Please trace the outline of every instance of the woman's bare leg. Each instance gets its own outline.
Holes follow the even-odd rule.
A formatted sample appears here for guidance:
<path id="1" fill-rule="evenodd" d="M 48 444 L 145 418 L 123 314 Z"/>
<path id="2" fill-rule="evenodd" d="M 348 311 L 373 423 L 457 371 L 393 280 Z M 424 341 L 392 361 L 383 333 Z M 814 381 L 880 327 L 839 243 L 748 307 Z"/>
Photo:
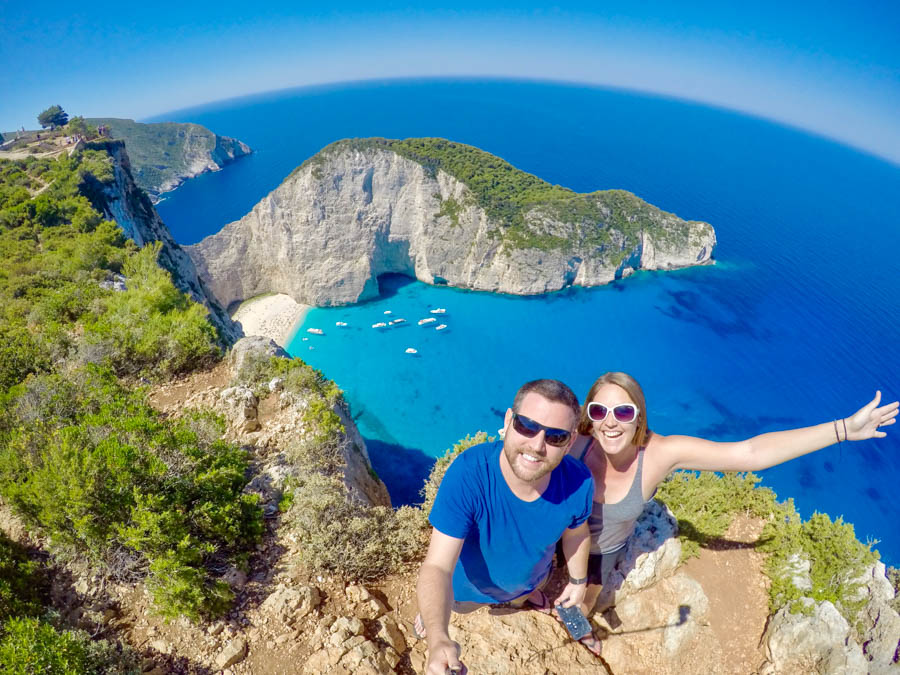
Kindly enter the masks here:
<path id="1" fill-rule="evenodd" d="M 582 611 L 586 617 L 590 617 L 592 613 L 597 600 L 602 589 L 602 586 L 598 584 L 588 584 L 586 590 L 584 599 L 581 606 Z"/>

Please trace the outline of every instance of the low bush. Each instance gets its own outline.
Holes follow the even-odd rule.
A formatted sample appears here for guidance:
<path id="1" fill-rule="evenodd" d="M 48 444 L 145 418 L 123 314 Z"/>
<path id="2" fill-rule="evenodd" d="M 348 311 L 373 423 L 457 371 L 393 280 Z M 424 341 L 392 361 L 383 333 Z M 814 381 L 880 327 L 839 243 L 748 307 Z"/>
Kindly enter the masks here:
<path id="1" fill-rule="evenodd" d="M 857 624 L 857 612 L 866 604 L 867 596 L 863 591 L 865 570 L 877 560 L 877 554 L 856 538 L 853 527 L 838 518 L 833 521 L 825 514 L 815 513 L 804 523 L 794 511 L 784 518 L 769 522 L 761 536 L 761 549 L 769 554 L 766 564 L 767 575 L 773 580 L 770 589 L 770 608 L 773 612 L 786 605 L 794 612 L 809 611 L 798 601 L 803 597 L 810 597 L 817 601 L 831 601 L 852 627 Z M 811 588 L 799 589 L 793 581 L 798 560 L 809 562 L 809 581 Z"/>
<path id="2" fill-rule="evenodd" d="M 296 531 L 301 544 L 300 557 L 312 570 L 334 573 L 350 579 L 366 580 L 378 578 L 396 570 L 405 562 L 417 559 L 424 551 L 422 533 L 409 506 L 394 512 L 390 507 L 361 505 L 350 500 L 341 478 L 311 471 L 298 477 L 293 492 L 293 503 L 288 514 L 289 522 Z"/>
<path id="3" fill-rule="evenodd" d="M 50 620 L 53 616 L 45 613 L 44 602 L 48 588 L 46 576 L 38 563 L 30 559 L 25 549 L 0 534 L 0 673 L 31 675 L 35 673 L 74 674 L 94 673 L 99 674 L 139 673 L 138 658 L 132 651 L 102 640 L 93 642 L 85 632 L 56 628 Z"/>
<path id="4" fill-rule="evenodd" d="M 122 649 L 106 640 L 92 640 L 85 631 L 59 630 L 47 622 L 27 617 L 12 618 L 4 624 L 0 633 L 0 671 L 6 675 L 34 675 L 39 673 L 51 675 L 138 675 L 141 671 L 138 656 L 129 649 Z"/>
<path id="5" fill-rule="evenodd" d="M 13 617 L 36 616 L 42 612 L 41 596 L 46 584 L 37 564 L 30 560 L 25 550 L 0 533 L 0 624 Z"/>
<path id="6" fill-rule="evenodd" d="M 175 287 L 168 272 L 156 263 L 161 244 L 157 241 L 130 255 L 124 263 L 123 273 L 127 281 L 127 291 L 107 293 L 93 308 L 94 317 L 86 321 L 83 342 L 94 347 L 94 353 L 103 355 L 100 361 L 110 364 L 119 374 L 138 374 L 159 377 L 166 377 L 210 365 L 221 357 L 215 330 L 207 319 L 208 309 L 190 299 Z"/>
<path id="7" fill-rule="evenodd" d="M 166 420 L 143 402 L 141 394 L 125 389 L 109 370 L 89 366 L 66 375 L 35 375 L 11 391 L 0 434 L 0 495 L 28 521 L 42 530 L 59 552 L 87 556 L 113 576 L 134 576 L 134 567 L 150 576 L 148 583 L 160 612 L 166 616 L 184 615 L 193 618 L 221 613 L 229 595 L 212 571 L 241 560 L 261 535 L 261 516 L 256 497 L 241 493 L 246 483 L 247 457 L 243 450 L 217 439 L 225 428 L 221 420 L 199 413 L 174 421 Z"/>
<path id="8" fill-rule="evenodd" d="M 677 519 L 682 549 L 682 560 L 698 556 L 701 548 L 711 540 L 723 536 L 736 514 L 745 513 L 764 518 L 793 509 L 792 504 L 779 505 L 772 489 L 757 487 L 761 479 L 752 473 L 723 473 L 677 471 L 659 485 L 656 497 L 667 505 Z"/>
<path id="9" fill-rule="evenodd" d="M 425 501 L 421 507 L 405 506 L 395 510 L 385 507 L 369 507 L 352 502 L 339 476 L 321 471 L 303 471 L 292 488 L 292 504 L 288 516 L 302 544 L 301 556 L 312 569 L 339 573 L 355 579 L 374 579 L 397 570 L 405 563 L 421 559 L 427 549 L 428 537 L 428 516 L 439 485 L 448 466 L 458 454 L 475 444 L 491 440 L 483 431 L 459 441 L 436 462 L 422 491 Z"/>

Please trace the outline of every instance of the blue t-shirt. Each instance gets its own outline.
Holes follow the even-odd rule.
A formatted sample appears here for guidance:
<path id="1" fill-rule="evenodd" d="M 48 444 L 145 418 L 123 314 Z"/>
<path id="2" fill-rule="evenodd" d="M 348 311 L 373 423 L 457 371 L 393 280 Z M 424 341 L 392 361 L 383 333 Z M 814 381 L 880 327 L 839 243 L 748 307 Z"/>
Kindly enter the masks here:
<path id="1" fill-rule="evenodd" d="M 454 600 L 494 604 L 509 601 L 532 591 L 549 572 L 556 543 L 566 528 L 574 528 L 584 523 L 591 513 L 594 486 L 590 472 L 583 464 L 567 455 L 551 474 L 551 480 L 541 497 L 531 503 L 514 496 L 501 471 L 499 460 L 503 445 L 502 440 L 471 447 L 460 454 L 449 467 L 442 481 L 429 518 L 432 525 L 442 534 L 465 540 L 453 574 Z"/>

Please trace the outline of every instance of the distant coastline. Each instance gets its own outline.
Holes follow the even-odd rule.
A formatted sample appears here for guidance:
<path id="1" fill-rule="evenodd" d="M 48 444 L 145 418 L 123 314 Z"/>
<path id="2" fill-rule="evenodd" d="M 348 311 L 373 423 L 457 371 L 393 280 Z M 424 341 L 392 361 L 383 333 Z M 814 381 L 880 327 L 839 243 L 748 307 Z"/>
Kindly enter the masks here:
<path id="1" fill-rule="evenodd" d="M 270 338 L 283 348 L 289 343 L 311 307 L 307 305 L 298 303 L 286 294 L 265 294 L 247 300 L 240 304 L 231 316 L 233 320 L 240 323 L 245 336 L 261 336 Z"/>

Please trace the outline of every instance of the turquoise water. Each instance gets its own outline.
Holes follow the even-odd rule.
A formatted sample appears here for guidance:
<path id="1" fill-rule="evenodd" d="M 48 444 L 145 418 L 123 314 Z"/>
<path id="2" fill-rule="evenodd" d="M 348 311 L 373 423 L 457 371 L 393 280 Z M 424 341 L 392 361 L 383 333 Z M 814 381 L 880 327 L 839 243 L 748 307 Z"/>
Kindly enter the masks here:
<path id="1" fill-rule="evenodd" d="M 583 397 L 595 377 L 606 370 L 626 370 L 640 380 L 647 395 L 651 428 L 729 441 L 776 429 L 816 423 L 851 414 L 880 388 L 891 401 L 900 395 L 900 366 L 894 354 L 900 333 L 900 203 L 900 167 L 803 132 L 721 110 L 620 91 L 526 82 L 437 80 L 370 83 L 281 92 L 170 114 L 165 119 L 198 122 L 249 143 L 257 152 L 222 171 L 187 182 L 158 207 L 179 243 L 193 243 L 242 215 L 308 156 L 332 141 L 349 136 L 442 136 L 481 147 L 548 181 L 582 191 L 621 187 L 678 216 L 712 222 L 718 234 L 717 265 L 667 273 L 642 273 L 600 289 L 577 289 L 531 299 L 431 287 L 399 277 L 382 278 L 380 299 L 353 307 L 311 310 L 289 350 L 325 372 L 345 390 L 377 470 L 389 486 L 395 504 L 413 501 L 434 458 L 459 439 L 480 429 L 495 433 L 518 385 L 532 377 L 560 377 Z M 900 430 L 894 426 L 886 439 L 836 446 L 763 472 L 764 481 L 783 498 L 793 497 L 804 516 L 817 509 L 854 523 L 859 537 L 880 539 L 879 549 L 887 562 L 900 563 L 900 508 L 891 497 L 900 478 Z M 435 307 L 446 307 L 444 332 L 415 324 Z M 407 323 L 379 331 L 371 323 L 403 316 Z M 304 332 L 310 326 L 325 330 L 321 337 Z"/>

